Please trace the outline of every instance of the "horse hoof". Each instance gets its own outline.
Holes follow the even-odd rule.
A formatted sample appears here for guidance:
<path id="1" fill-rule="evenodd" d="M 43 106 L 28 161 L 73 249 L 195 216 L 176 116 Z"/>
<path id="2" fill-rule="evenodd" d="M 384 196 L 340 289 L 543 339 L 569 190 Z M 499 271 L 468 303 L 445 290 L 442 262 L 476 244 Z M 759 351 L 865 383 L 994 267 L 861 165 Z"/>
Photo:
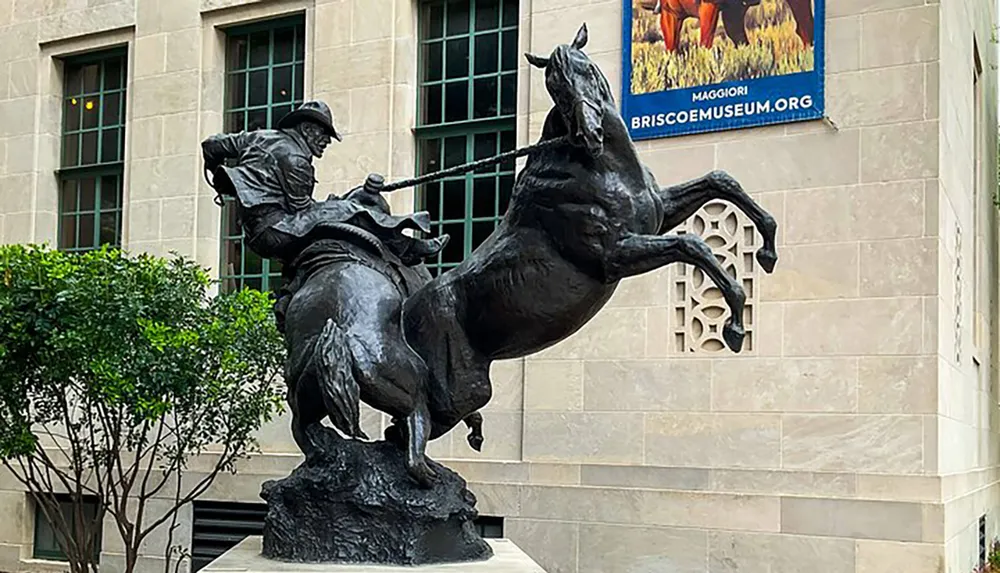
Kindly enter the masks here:
<path id="1" fill-rule="evenodd" d="M 778 258 L 776 253 L 773 250 L 761 248 L 756 253 L 756 259 L 766 273 L 772 273 L 776 264 Z"/>
<path id="2" fill-rule="evenodd" d="M 729 321 L 724 327 L 723 332 L 723 337 L 728 347 L 734 352 L 738 353 L 741 351 L 743 342 L 745 335 L 745 329 L 741 326 L 736 326 Z"/>
<path id="3" fill-rule="evenodd" d="M 467 436 L 467 440 L 470 446 L 477 452 L 481 452 L 484 441 L 484 437 L 480 433 L 472 432 Z"/>

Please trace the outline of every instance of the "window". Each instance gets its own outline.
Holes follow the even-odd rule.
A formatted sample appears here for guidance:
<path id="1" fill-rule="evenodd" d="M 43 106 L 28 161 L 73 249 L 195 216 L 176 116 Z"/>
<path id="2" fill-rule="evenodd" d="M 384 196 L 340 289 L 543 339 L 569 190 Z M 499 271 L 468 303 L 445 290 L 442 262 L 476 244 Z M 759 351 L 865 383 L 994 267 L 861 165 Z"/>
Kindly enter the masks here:
<path id="1" fill-rule="evenodd" d="M 277 121 L 304 101 L 305 28 L 303 18 L 297 17 L 245 27 L 227 30 L 225 106 L 224 129 L 230 133 L 276 127 Z M 279 263 L 261 258 L 244 247 L 243 234 L 232 198 L 227 198 L 222 210 L 222 273 L 223 289 L 231 291 L 246 287 L 267 291 L 276 291 L 281 285 L 281 269 Z"/>
<path id="2" fill-rule="evenodd" d="M 192 573 L 195 573 L 204 567 L 249 536 L 258 536 L 263 534 L 264 521 L 267 513 L 267 505 L 254 503 L 236 503 L 205 501 L 195 501 L 193 508 L 193 521 L 191 551 L 192 555 Z"/>
<path id="3" fill-rule="evenodd" d="M 35 524 L 33 557 L 39 559 L 63 561 L 67 560 L 66 555 L 59 546 L 57 533 L 36 501 L 35 508 Z M 101 536 L 102 528 L 101 524 L 97 523 L 98 505 L 96 499 L 85 498 L 80 507 L 83 513 L 83 522 L 85 527 L 92 527 L 95 559 L 99 556 L 102 545 Z M 75 506 L 68 495 L 56 495 L 63 518 L 68 523 L 77 523 L 75 511 Z M 83 538 L 82 532 L 78 532 L 76 539 Z"/>
<path id="4" fill-rule="evenodd" d="M 123 156 L 125 131 L 126 55 L 125 50 L 113 50 L 64 61 L 63 122 L 59 179 L 59 206 L 58 245 L 61 250 L 80 252 L 106 245 L 121 245 Z"/>
<path id="5" fill-rule="evenodd" d="M 985 102 L 982 77 L 983 68 L 977 43 L 974 39 L 973 83 L 973 164 L 973 201 L 972 205 L 973 227 L 973 276 L 972 295 L 974 359 L 978 360 L 985 357 L 980 355 L 988 352 L 988 348 L 984 348 L 984 338 L 987 328 L 983 311 L 987 306 L 983 298 L 986 291 L 983 284 L 985 273 L 984 247 L 986 239 L 984 233 L 986 228 L 984 219 L 990 211 L 989 199 L 984 192 L 987 183 L 984 171 L 985 133 Z"/>
<path id="6" fill-rule="evenodd" d="M 478 534 L 483 538 L 503 538 L 504 528 L 503 530 L 504 521 L 502 517 L 486 516 L 480 516 L 475 520 L 473 524 Z"/>
<path id="7" fill-rule="evenodd" d="M 429 0 L 421 4 L 420 21 L 419 81 L 417 138 L 418 172 L 425 174 L 491 156 L 514 148 L 517 83 L 518 5 L 517 0 Z M 449 234 L 452 238 L 447 246 L 430 265 L 432 273 L 437 274 L 458 264 L 490 235 L 507 209 L 514 182 L 514 165 L 512 161 L 423 185 L 417 191 L 417 208 L 430 212 L 434 235 Z"/>

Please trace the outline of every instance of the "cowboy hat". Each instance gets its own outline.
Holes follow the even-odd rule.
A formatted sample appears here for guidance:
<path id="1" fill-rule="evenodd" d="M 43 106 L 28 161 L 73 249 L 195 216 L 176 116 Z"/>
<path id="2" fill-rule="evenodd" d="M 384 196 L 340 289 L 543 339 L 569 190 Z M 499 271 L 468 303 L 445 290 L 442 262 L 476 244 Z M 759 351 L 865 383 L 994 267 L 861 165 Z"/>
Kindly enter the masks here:
<path id="1" fill-rule="evenodd" d="M 278 121 L 277 126 L 280 130 L 294 127 L 304 121 L 309 121 L 321 126 L 329 135 L 338 141 L 342 141 L 342 137 L 337 131 L 333 124 L 333 117 L 328 105 L 321 101 L 309 101 L 304 103 L 298 108 L 287 114 Z"/>

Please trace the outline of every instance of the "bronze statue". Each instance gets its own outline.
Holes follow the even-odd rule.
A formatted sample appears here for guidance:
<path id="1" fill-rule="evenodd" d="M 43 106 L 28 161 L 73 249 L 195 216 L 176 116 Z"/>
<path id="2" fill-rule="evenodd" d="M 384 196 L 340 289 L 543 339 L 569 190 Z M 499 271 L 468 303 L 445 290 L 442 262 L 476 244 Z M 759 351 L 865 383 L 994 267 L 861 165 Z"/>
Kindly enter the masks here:
<path id="1" fill-rule="evenodd" d="M 468 525 L 476 502 L 459 477 L 425 457 L 426 445 L 463 421 L 470 427 L 469 444 L 478 449 L 483 441 L 479 411 L 492 397 L 488 370 L 494 360 L 522 357 L 549 347 L 575 333 L 605 305 L 621 280 L 679 262 L 699 267 L 720 289 L 732 313 L 724 328 L 725 343 L 737 353 L 743 344 L 743 288 L 721 268 L 710 247 L 697 236 L 666 234 L 711 199 L 728 200 L 747 214 L 764 238 L 756 259 L 768 273 L 776 265 L 775 221 L 728 175 L 719 171 L 674 187 L 660 188 L 637 154 L 603 73 L 582 51 L 588 40 L 585 24 L 570 45 L 557 46 L 549 57 L 527 55 L 530 64 L 545 70 L 547 89 L 555 104 L 546 119 L 540 143 L 523 151 L 530 157 L 516 180 L 510 206 L 496 230 L 462 264 L 432 279 L 422 260 L 440 250 L 448 238 L 421 239 L 402 232 L 429 233 L 428 213 L 394 217 L 381 194 L 388 187 L 377 174 L 342 198 L 314 202 L 312 156 L 320 157 L 332 138 L 340 140 L 326 104 L 311 101 L 280 121 L 279 130 L 216 136 L 203 142 L 204 157 L 219 193 L 236 198 L 249 247 L 262 256 L 281 260 L 289 281 L 275 306 L 290 351 L 286 371 L 294 438 L 308 460 L 287 479 L 263 486 L 270 509 L 265 535 L 265 555 L 298 560 L 342 559 L 410 564 L 481 557 L 489 552 Z M 362 401 L 393 417 L 383 442 L 360 447 L 359 405 Z M 396 462 L 404 465 L 412 481 L 389 477 Z M 326 530 L 324 515 L 350 521 L 350 525 Z M 373 523 L 374 506 L 391 516 Z M 322 429 L 326 417 L 341 434 Z"/>

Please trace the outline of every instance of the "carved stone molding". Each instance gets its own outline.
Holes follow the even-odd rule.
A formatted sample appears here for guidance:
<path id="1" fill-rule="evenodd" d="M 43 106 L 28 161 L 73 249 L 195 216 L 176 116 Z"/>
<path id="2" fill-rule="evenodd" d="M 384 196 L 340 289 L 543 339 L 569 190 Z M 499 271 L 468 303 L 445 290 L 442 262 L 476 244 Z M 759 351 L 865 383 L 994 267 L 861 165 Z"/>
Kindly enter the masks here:
<path id="1" fill-rule="evenodd" d="M 742 212 L 727 203 L 714 201 L 707 204 L 680 227 L 676 232 L 697 234 L 709 244 L 725 270 L 742 284 L 747 296 L 744 317 L 746 332 L 743 353 L 753 353 L 755 349 L 754 333 L 757 295 L 756 282 L 757 265 L 754 254 L 759 245 L 753 224 Z M 678 264 L 672 268 L 671 290 L 673 338 L 671 346 L 673 352 L 679 354 L 712 354 L 728 352 L 721 333 L 729 312 L 721 292 L 703 272 L 690 266 Z"/>

